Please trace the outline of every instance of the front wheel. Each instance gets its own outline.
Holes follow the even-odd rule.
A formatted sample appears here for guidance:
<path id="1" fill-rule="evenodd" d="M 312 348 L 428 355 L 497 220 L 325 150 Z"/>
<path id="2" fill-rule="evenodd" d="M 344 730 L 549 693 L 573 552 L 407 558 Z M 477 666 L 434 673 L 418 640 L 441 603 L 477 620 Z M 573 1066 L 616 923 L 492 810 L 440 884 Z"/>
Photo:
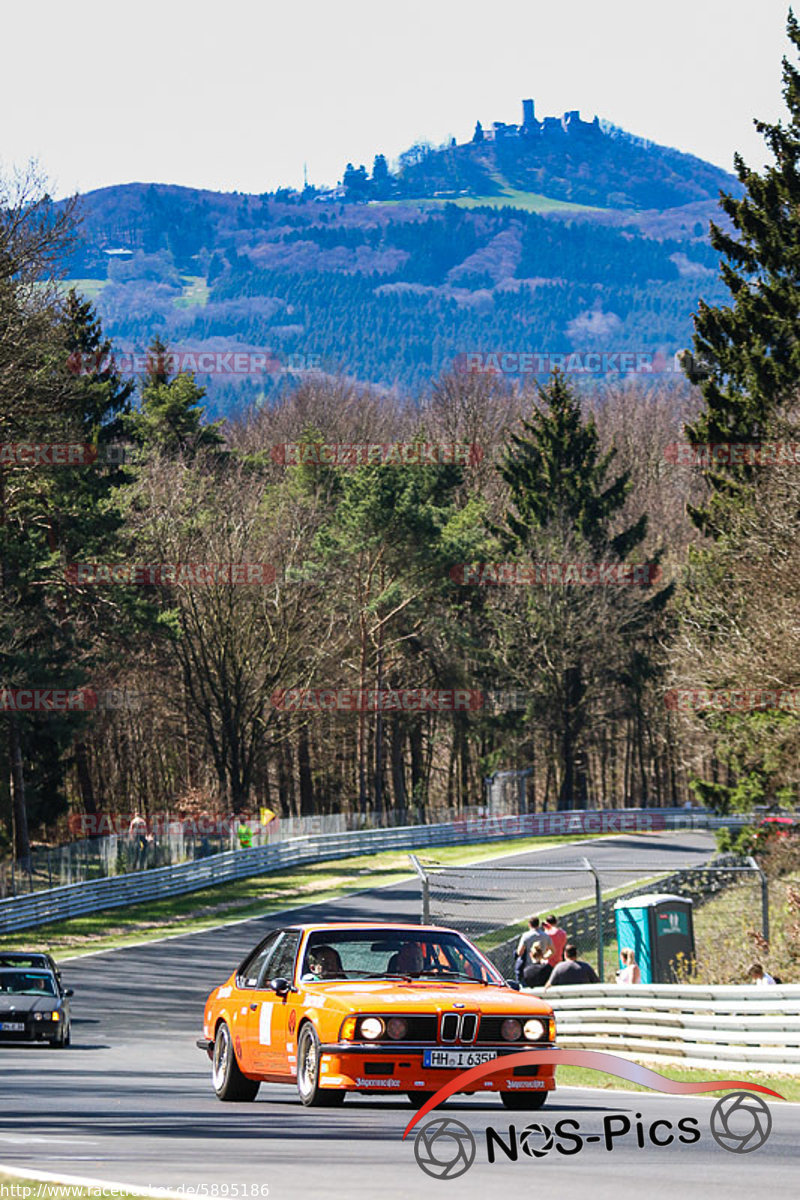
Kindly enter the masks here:
<path id="1" fill-rule="evenodd" d="M 212 1080 L 217 1097 L 223 1101 L 252 1101 L 258 1092 L 260 1083 L 249 1079 L 242 1074 L 236 1061 L 229 1029 L 226 1023 L 222 1022 L 217 1029 L 212 1060 Z"/>
<path id="2" fill-rule="evenodd" d="M 547 1098 L 547 1091 L 500 1091 L 501 1102 L 506 1108 L 514 1110 L 525 1110 L 529 1111 L 540 1109 L 545 1105 Z"/>
<path id="3" fill-rule="evenodd" d="M 313 1026 L 309 1022 L 303 1026 L 298 1039 L 297 1062 L 297 1088 L 302 1105 L 309 1107 L 337 1107 L 344 1102 L 346 1094 L 345 1090 L 323 1089 L 319 1086 L 320 1064 L 321 1056 L 319 1039 Z"/>
<path id="4" fill-rule="evenodd" d="M 415 1090 L 407 1092 L 407 1097 L 413 1108 L 420 1109 L 435 1093 L 432 1091 Z"/>

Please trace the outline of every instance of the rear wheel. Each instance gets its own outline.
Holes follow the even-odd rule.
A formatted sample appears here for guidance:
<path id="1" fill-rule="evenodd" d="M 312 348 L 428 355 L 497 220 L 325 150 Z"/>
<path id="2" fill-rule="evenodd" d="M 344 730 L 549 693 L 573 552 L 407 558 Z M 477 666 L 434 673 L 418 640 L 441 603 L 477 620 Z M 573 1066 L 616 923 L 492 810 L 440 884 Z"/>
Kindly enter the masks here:
<path id="1" fill-rule="evenodd" d="M 412 1107 L 419 1109 L 435 1094 L 433 1091 L 415 1091 L 407 1091 L 407 1097 Z"/>
<path id="2" fill-rule="evenodd" d="M 297 1088 L 302 1104 L 308 1107 L 338 1107 L 345 1101 L 346 1090 L 322 1089 L 319 1084 L 321 1056 L 319 1039 L 313 1026 L 308 1022 L 301 1029 L 298 1041 L 297 1060 Z"/>
<path id="3" fill-rule="evenodd" d="M 253 1101 L 259 1089 L 259 1082 L 251 1080 L 243 1075 L 236 1061 L 230 1032 L 226 1023 L 222 1022 L 217 1029 L 212 1060 L 212 1080 L 217 1097 L 223 1101 Z"/>
<path id="4" fill-rule="evenodd" d="M 500 1098 L 506 1108 L 514 1110 L 525 1110 L 529 1111 L 542 1108 L 546 1104 L 547 1096 L 547 1091 L 530 1091 L 523 1090 L 519 1091 L 500 1091 Z"/>

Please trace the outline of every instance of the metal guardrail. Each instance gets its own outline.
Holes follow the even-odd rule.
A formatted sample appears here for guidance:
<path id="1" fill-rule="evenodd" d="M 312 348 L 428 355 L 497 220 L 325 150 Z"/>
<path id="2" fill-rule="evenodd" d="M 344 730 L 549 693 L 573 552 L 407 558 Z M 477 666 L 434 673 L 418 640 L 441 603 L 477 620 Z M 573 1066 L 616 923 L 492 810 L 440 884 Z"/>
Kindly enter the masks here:
<path id="1" fill-rule="evenodd" d="M 577 832 L 632 832 L 638 829 L 712 828 L 745 822 L 745 818 L 718 818 L 695 810 L 627 809 L 527 815 L 454 821 L 437 825 L 418 825 L 304 837 L 253 848 L 220 853 L 200 860 L 74 884 L 0 900 L 0 935 L 113 907 L 131 905 L 199 890 L 216 884 L 264 874 L 311 862 L 326 861 L 391 849 L 406 850 L 427 846 L 455 845 L 517 837 Z"/>
<path id="2" fill-rule="evenodd" d="M 558 1043 L 564 1047 L 611 1051 L 656 1063 L 717 1069 L 800 1074 L 800 984 L 769 986 L 712 986 L 675 984 L 619 986 L 599 984 L 595 985 L 553 987 L 544 994 L 555 1010 Z"/>

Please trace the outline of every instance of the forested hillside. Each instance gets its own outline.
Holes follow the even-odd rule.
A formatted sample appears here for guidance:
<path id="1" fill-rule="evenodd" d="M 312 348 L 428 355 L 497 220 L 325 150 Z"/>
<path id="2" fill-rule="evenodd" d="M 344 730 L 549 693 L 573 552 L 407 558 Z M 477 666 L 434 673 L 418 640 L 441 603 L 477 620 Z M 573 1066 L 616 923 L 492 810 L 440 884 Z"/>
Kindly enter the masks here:
<path id="1" fill-rule="evenodd" d="M 700 290 L 713 303 L 723 296 L 706 230 L 721 185 L 738 195 L 739 182 L 700 160 L 589 125 L 589 133 L 509 137 L 437 151 L 415 148 L 392 175 L 377 156 L 372 172 L 347 166 L 342 187 L 323 193 L 314 188 L 254 196 L 205 192 L 162 185 L 129 184 L 82 197 L 82 240 L 67 264 L 67 274 L 96 304 L 107 331 L 119 348 L 142 351 L 155 332 L 184 348 L 261 349 L 274 358 L 274 370 L 242 378 L 204 377 L 212 412 L 229 413 L 275 394 L 310 367 L 411 395 L 470 352 L 646 351 L 671 357 L 688 344 Z"/>

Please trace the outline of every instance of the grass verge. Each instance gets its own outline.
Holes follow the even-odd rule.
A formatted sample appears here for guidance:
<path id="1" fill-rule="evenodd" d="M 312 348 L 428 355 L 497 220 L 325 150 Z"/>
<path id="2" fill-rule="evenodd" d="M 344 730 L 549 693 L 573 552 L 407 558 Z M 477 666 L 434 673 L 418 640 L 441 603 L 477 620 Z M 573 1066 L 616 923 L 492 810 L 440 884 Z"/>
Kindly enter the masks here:
<path id="1" fill-rule="evenodd" d="M 146 942 L 165 935 L 194 932 L 235 921 L 269 914 L 310 901 L 322 902 L 368 888 L 379 887 L 416 878 L 409 865 L 408 853 L 416 853 L 423 861 L 460 866 L 504 855 L 586 840 L 572 836 L 542 838 L 524 838 L 457 846 L 421 847 L 407 851 L 390 851 L 307 865 L 299 868 L 264 874 L 157 901 L 98 911 L 84 916 L 40 926 L 3 937 L 3 947 L 9 949 L 47 947 L 53 954 L 93 952 Z"/>
<path id="2" fill-rule="evenodd" d="M 718 1068 L 690 1069 L 643 1062 L 647 1066 L 668 1078 L 684 1082 L 704 1082 L 716 1076 L 722 1079 L 735 1079 L 768 1087 L 781 1094 L 787 1101 L 800 1102 L 800 1077 L 787 1075 L 764 1075 L 748 1071 L 743 1073 L 735 1069 L 723 1071 Z M 590 1087 L 598 1089 L 616 1089 L 635 1092 L 653 1092 L 653 1090 L 621 1078 L 589 1069 L 570 1066 L 558 1066 L 556 1078 L 559 1087 Z M 701 1094 L 715 1097 L 727 1094 L 727 1090 L 714 1091 Z"/>

